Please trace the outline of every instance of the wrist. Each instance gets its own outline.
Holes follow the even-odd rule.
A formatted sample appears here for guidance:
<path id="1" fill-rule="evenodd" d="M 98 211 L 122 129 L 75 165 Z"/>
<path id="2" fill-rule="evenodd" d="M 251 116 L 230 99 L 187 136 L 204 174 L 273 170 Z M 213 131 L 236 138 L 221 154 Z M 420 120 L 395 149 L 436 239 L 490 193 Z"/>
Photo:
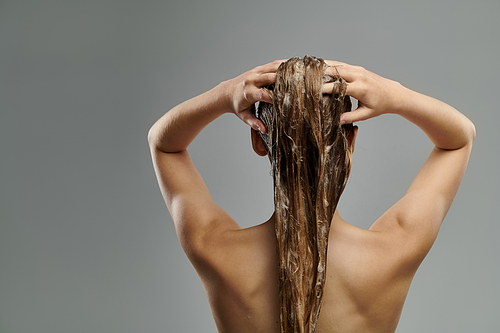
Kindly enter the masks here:
<path id="1" fill-rule="evenodd" d="M 394 99 L 393 106 L 387 113 L 397 114 L 403 117 L 415 107 L 416 100 L 416 95 L 417 93 L 409 89 L 402 85 L 398 82 L 395 82 L 397 88 L 394 90 L 396 91 Z"/>
<path id="2" fill-rule="evenodd" d="M 233 87 L 229 79 L 220 83 L 212 89 L 216 96 L 221 114 L 230 113 L 234 113 L 234 108 L 232 96 L 233 96 L 232 89 Z"/>

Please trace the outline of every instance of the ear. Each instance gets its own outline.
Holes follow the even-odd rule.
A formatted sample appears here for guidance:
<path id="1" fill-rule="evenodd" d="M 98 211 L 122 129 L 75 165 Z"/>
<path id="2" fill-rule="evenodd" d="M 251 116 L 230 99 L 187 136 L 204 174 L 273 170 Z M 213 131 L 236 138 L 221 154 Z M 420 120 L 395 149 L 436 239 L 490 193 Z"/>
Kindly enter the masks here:
<path id="1" fill-rule="evenodd" d="M 267 154 L 267 150 L 266 152 L 264 144 L 260 136 L 256 130 L 252 129 L 251 130 L 251 137 L 253 150 L 260 156 L 266 156 Z"/>
<path id="2" fill-rule="evenodd" d="M 358 126 L 353 126 L 353 130 L 349 136 L 348 141 L 349 139 L 349 145 L 351 149 L 351 153 L 352 152 L 354 151 L 355 143 L 356 138 L 358 130 Z"/>

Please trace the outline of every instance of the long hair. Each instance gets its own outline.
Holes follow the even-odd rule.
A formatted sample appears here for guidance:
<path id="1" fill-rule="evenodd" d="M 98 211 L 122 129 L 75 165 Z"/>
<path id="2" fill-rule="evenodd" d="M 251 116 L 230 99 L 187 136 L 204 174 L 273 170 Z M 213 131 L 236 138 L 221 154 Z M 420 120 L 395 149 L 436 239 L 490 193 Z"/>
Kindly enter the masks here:
<path id="1" fill-rule="evenodd" d="M 346 82 L 338 75 L 331 76 L 324 74 L 327 66 L 323 59 L 309 56 L 302 58 L 293 58 L 281 64 L 277 72 L 276 84 L 267 88 L 273 98 L 273 104 L 260 103 L 256 114 L 266 127 L 269 133 L 260 135 L 271 158 L 274 187 L 274 199 L 276 223 L 275 227 L 279 270 L 279 288 L 281 332 L 292 332 L 309 333 L 314 332 L 320 311 L 326 273 L 328 237 L 331 222 L 339 200 L 348 179 L 351 167 L 351 151 L 348 138 L 353 130 L 353 125 L 340 125 L 340 114 L 351 110 L 350 98 L 346 94 Z M 323 84 L 333 82 L 335 87 L 333 94 L 322 94 Z"/>

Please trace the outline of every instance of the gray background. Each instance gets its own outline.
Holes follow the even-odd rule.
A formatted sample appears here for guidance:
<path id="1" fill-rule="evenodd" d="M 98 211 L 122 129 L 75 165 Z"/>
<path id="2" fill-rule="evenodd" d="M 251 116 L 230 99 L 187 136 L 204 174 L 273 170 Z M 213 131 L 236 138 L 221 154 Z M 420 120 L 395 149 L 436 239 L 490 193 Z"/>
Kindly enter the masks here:
<path id="1" fill-rule="evenodd" d="M 169 108 L 255 66 L 277 59 L 310 54 L 360 65 L 455 106 L 474 122 L 478 132 L 470 164 L 459 192 L 435 244 L 414 279 L 397 332 L 500 332 L 499 243 L 499 116 L 497 99 L 499 92 L 499 1 L 232 1 L 228 0 L 138 1 L 22 1 L 0 0 L 0 172 L 0 333 L 119 332 L 216 332 L 202 285 L 178 243 L 170 217 L 160 195 L 151 164 L 147 141 L 148 128 Z M 383 116 L 360 125 L 352 176 L 338 209 L 346 220 L 365 228 L 402 196 L 433 146 L 414 125 L 394 116 Z M 272 189 L 267 160 L 252 153 L 248 128 L 235 117 L 227 114 L 207 127 L 189 149 L 215 200 L 245 227 L 265 220 L 272 214 Z"/>

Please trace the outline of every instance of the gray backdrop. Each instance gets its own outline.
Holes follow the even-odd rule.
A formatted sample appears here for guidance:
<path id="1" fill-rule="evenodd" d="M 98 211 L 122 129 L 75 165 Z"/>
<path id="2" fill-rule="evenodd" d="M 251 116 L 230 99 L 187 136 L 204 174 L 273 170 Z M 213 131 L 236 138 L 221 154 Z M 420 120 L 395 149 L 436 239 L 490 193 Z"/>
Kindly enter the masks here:
<path id="1" fill-rule="evenodd" d="M 320 1 L 234 1 L 230 0 L 136 1 L 71 0 L 17 1 L 0 0 L 0 142 L 1 146 L 0 211 L 0 333 L 167 332 L 216 332 L 202 285 L 178 243 L 170 217 L 160 195 L 149 156 L 146 132 L 156 119 L 173 106 L 255 66 L 274 60 L 308 54 L 357 64 L 456 106 L 476 124 L 477 136 L 469 167 L 459 192 L 431 252 L 421 266 L 410 290 L 397 332 L 500 332 L 500 303 L 499 226 L 497 214 L 499 203 L 498 101 L 500 1 Z M 433 146 L 414 125 L 394 116 L 384 116 L 361 124 L 355 154 L 353 174 L 338 210 L 346 220 L 365 228 L 402 196 Z M 234 116 L 226 115 L 210 125 L 190 147 L 191 154 L 217 202 L 245 227 L 266 220 L 272 213 L 272 189 L 267 160 L 252 153 L 248 128 Z"/>

